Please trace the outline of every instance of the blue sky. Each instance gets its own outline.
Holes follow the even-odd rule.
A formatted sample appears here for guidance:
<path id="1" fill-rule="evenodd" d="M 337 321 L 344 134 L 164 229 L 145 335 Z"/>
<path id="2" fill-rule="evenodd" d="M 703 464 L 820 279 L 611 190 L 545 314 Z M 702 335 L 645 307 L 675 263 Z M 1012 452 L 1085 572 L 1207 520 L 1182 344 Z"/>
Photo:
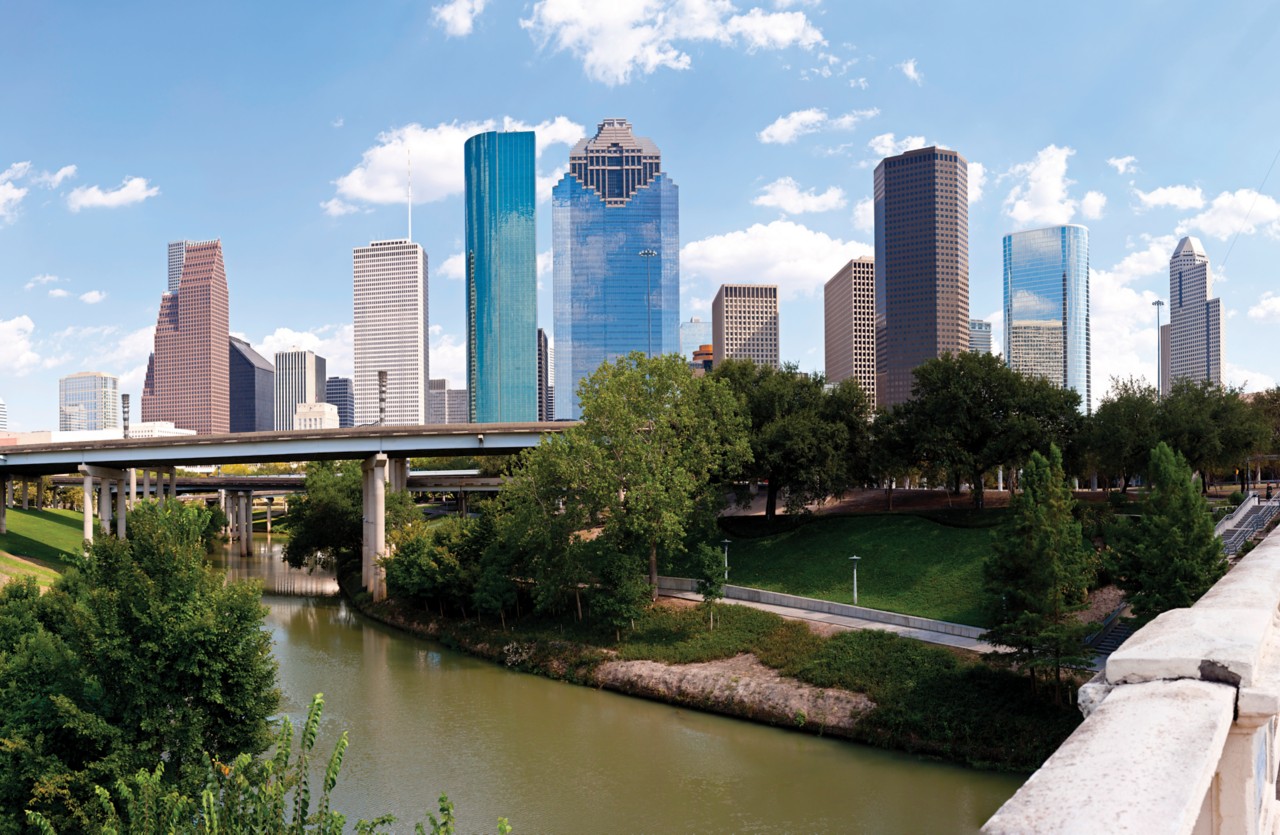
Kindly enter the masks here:
<path id="1" fill-rule="evenodd" d="M 222 238 L 230 286 L 232 327 L 267 354 L 297 344 L 328 356 L 332 374 L 351 371 L 351 248 L 406 232 L 404 158 L 413 152 L 415 237 L 429 252 L 432 373 L 464 385 L 464 299 L 459 258 L 463 233 L 462 142 L 489 127 L 533 126 L 539 133 L 539 248 L 544 279 L 550 270 L 549 187 L 564 169 L 570 144 L 604 117 L 622 116 L 657 143 L 681 195 L 682 318 L 709 317 L 709 301 L 723 281 L 775 283 L 781 287 L 782 354 L 808 371 L 822 369 L 822 285 L 847 258 L 870 252 L 872 168 L 882 155 L 928 142 L 953 147 L 970 160 L 970 314 L 989 319 L 1001 309 L 1000 237 L 1012 230 L 1075 221 L 1091 228 L 1094 391 L 1101 397 L 1113 375 L 1155 375 L 1154 299 L 1168 295 L 1168 258 L 1182 233 L 1200 236 L 1210 256 L 1225 314 L 1229 381 L 1255 390 L 1280 380 L 1275 334 L 1280 320 L 1280 171 L 1267 172 L 1280 149 L 1280 109 L 1273 89 L 1280 71 L 1280 5 L 1245 3 L 928 4 L 701 0 L 576 0 L 335 3 L 107 4 L 0 1 L 0 397 L 9 403 L 10 429 L 56 428 L 57 377 L 86 369 L 118 374 L 137 402 L 165 273 L 168 240 Z M 551 281 L 542 281 L 539 322 L 550 324 Z"/>

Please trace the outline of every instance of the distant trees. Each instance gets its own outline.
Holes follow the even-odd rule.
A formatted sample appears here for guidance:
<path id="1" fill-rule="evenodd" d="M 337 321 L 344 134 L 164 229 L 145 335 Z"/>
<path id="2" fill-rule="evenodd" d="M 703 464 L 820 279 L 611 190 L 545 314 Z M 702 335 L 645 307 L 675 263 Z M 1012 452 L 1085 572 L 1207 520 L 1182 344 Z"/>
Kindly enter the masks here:
<path id="1" fill-rule="evenodd" d="M 1159 440 L 1159 409 L 1156 388 L 1138 378 L 1113 379 L 1111 390 L 1103 399 L 1089 422 L 1087 444 L 1089 448 L 1089 459 L 1099 473 L 1109 478 L 1118 478 L 1121 482 L 1121 492 L 1126 492 L 1134 476 L 1146 470 L 1151 451 Z"/>
<path id="2" fill-rule="evenodd" d="M 1264 449 L 1270 439 L 1268 429 L 1260 413 L 1245 402 L 1239 390 L 1205 382 L 1176 380 L 1169 395 L 1160 401 L 1160 437 L 1185 458 L 1192 469 L 1201 474 L 1202 490 L 1207 490 L 1210 473 L 1214 469 L 1242 467 L 1247 454 Z"/>

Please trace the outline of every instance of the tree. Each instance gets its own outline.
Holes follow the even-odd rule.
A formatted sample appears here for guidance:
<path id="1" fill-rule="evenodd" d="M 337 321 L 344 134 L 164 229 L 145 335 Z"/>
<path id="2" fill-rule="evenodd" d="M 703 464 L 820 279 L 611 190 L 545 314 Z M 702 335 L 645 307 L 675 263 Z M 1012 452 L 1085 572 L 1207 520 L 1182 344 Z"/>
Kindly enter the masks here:
<path id="1" fill-rule="evenodd" d="M 730 383 L 750 421 L 750 438 L 753 459 L 752 474 L 767 480 L 766 518 L 775 519 L 778 498 L 785 490 L 787 513 L 803 513 L 807 505 L 843 491 L 853 483 L 863 483 L 869 476 L 870 403 L 855 380 L 846 380 L 828 390 L 821 375 L 802 374 L 793 363 L 779 369 L 745 360 L 727 360 L 716 369 L 713 375 Z"/>
<path id="2" fill-rule="evenodd" d="M 1074 500 L 1066 484 L 1059 449 L 1051 445 L 1048 458 L 1034 451 L 1024 469 L 1021 492 L 1012 497 L 1012 513 L 994 541 L 994 553 L 984 565 L 984 588 L 988 613 L 994 625 L 985 635 L 986 640 L 1012 649 L 1011 659 L 1027 669 L 1033 683 L 1039 670 L 1052 669 L 1055 682 L 1055 701 L 1060 698 L 1062 666 L 1088 663 L 1092 659 L 1083 642 L 1090 626 L 1079 621 L 1075 614 L 1087 606 L 1087 589 L 1093 578 L 1090 552 L 1083 539 L 1081 525 L 1073 517 Z"/>
<path id="3" fill-rule="evenodd" d="M 1267 442 L 1267 429 L 1257 410 L 1252 408 L 1242 399 L 1240 391 L 1210 382 L 1179 379 L 1174 382 L 1170 394 L 1160 402 L 1160 437 L 1175 451 L 1182 455 L 1193 470 L 1201 474 L 1202 493 L 1206 491 L 1212 469 L 1241 466 L 1246 456 L 1265 447 Z"/>
<path id="4" fill-rule="evenodd" d="M 0 591 L 0 811 L 0 831 L 17 831 L 21 809 L 37 810 L 65 831 L 96 831 L 100 809 L 93 789 L 165 760 L 167 780 L 179 786 L 198 787 L 205 776 L 206 753 L 222 760 L 262 752 L 271 740 L 268 720 L 279 704 L 269 635 L 263 628 L 264 609 L 257 584 L 225 583 L 222 573 L 207 567 L 202 539 L 208 514 L 204 509 L 173 502 L 163 507 L 143 502 L 128 515 L 130 539 L 98 538 L 80 570 L 71 570 L 42 595 L 33 582 L 12 582 Z"/>
<path id="5" fill-rule="evenodd" d="M 1266 439 L 1261 451 L 1270 454 L 1280 453 L 1280 386 L 1276 386 L 1254 394 L 1250 402 L 1260 422 L 1266 428 Z"/>
<path id="6" fill-rule="evenodd" d="M 1159 439 L 1158 430 L 1159 407 L 1156 389 L 1143 380 L 1131 377 L 1127 379 L 1113 378 L 1111 388 L 1089 421 L 1088 434 L 1089 456 L 1104 475 L 1122 479 L 1121 493 L 1126 492 L 1134 476 L 1144 471 L 1150 457 L 1150 451 Z"/>
<path id="7" fill-rule="evenodd" d="M 1208 508 L 1192 481 L 1190 468 L 1183 457 L 1161 441 L 1152 452 L 1148 468 L 1151 490 L 1144 512 L 1126 528 L 1113 546 L 1119 576 L 1118 585 L 1125 591 L 1136 622 L 1143 625 L 1161 612 L 1191 605 L 1225 574 L 1227 563 Z"/>

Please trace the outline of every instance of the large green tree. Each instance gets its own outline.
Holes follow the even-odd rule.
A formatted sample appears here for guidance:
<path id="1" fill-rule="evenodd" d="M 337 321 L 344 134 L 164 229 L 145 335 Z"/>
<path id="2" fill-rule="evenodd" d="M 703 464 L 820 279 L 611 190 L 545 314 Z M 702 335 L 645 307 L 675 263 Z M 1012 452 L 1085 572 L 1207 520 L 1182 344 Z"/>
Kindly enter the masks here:
<path id="1" fill-rule="evenodd" d="M 276 710 L 275 668 L 257 584 L 225 583 L 223 574 L 207 566 L 202 536 L 208 517 L 206 510 L 170 501 L 164 508 L 145 502 L 129 513 L 129 539 L 97 538 L 81 569 L 70 571 L 42 595 L 33 582 L 13 581 L 0 591 L 0 832 L 22 832 L 21 810 L 34 808 L 66 831 L 96 831 L 99 808 L 93 785 L 109 786 L 122 777 L 164 760 L 169 781 L 192 788 L 204 780 L 206 753 L 225 761 L 244 753 L 259 754 L 271 741 L 268 719 Z"/>
<path id="2" fill-rule="evenodd" d="M 1143 472 L 1150 458 L 1150 451 L 1159 440 L 1159 409 L 1156 389 L 1141 379 L 1131 377 L 1127 379 L 1113 378 L 1111 388 L 1089 421 L 1087 433 L 1090 459 L 1099 472 L 1109 478 L 1119 478 L 1122 483 L 1121 492 L 1126 492 L 1134 476 Z"/>
<path id="3" fill-rule="evenodd" d="M 747 360 L 728 360 L 717 368 L 713 375 L 730 383 L 750 421 L 750 439 L 753 457 L 750 473 L 767 481 L 766 518 L 775 518 L 779 496 L 785 492 L 787 513 L 802 513 L 807 505 L 866 481 L 869 476 L 871 405 L 855 380 L 849 379 L 828 388 L 822 375 L 801 374 L 793 363 L 779 369 Z"/>
<path id="4" fill-rule="evenodd" d="M 1013 496 L 1011 514 L 994 541 L 993 554 L 984 565 L 984 586 L 987 612 L 994 626 L 984 635 L 987 641 L 1012 649 L 1011 658 L 1029 672 L 1034 683 L 1038 671 L 1052 670 L 1056 685 L 1054 698 L 1060 698 L 1062 666 L 1087 664 L 1092 658 L 1083 641 L 1091 625 L 1081 623 L 1075 614 L 1087 606 L 1087 592 L 1093 577 L 1091 554 L 1083 539 L 1081 525 L 1073 517 L 1074 500 L 1065 480 L 1060 451 L 1052 445 L 1047 458 L 1034 451 L 1024 469 L 1021 492 Z"/>
<path id="5" fill-rule="evenodd" d="M 1114 544 L 1119 585 L 1126 593 L 1135 621 L 1143 624 L 1166 610 L 1190 606 L 1225 573 L 1227 566 L 1220 539 L 1215 535 L 1213 520 L 1203 499 L 1192 481 L 1190 468 L 1182 456 L 1161 441 L 1151 453 L 1148 469 L 1151 491 L 1142 515 L 1133 520 Z"/>
<path id="6" fill-rule="evenodd" d="M 1243 399 L 1239 390 L 1204 381 L 1181 379 L 1174 382 L 1170 394 L 1160 401 L 1160 438 L 1182 456 L 1190 466 L 1201 475 L 1202 491 L 1206 491 L 1213 470 L 1242 467 L 1248 454 L 1265 449 L 1269 439 L 1266 426 L 1258 410 L 1250 407 Z"/>

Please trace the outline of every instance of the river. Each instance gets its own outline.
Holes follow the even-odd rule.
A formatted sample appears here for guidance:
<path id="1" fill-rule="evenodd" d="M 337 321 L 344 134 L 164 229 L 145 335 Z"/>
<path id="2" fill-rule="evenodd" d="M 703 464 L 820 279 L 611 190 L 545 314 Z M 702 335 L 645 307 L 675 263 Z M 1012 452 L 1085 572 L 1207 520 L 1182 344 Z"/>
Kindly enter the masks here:
<path id="1" fill-rule="evenodd" d="M 334 578 L 286 569 L 279 560 L 280 543 L 259 535 L 251 558 L 220 557 L 231 576 L 259 576 L 266 586 L 267 623 L 279 664 L 283 711 L 299 721 L 315 692 L 325 693 L 324 720 L 316 757 L 323 765 L 343 729 L 350 739 L 333 805 L 355 819 L 391 812 L 400 822 L 394 831 L 411 831 L 445 792 L 456 806 L 460 832 L 495 832 L 497 817 L 508 816 L 517 833 L 807 833 L 972 833 L 1021 785 L 1022 777 L 974 771 L 857 745 L 739 721 L 514 672 L 381 625 L 358 614 L 338 598 Z"/>

